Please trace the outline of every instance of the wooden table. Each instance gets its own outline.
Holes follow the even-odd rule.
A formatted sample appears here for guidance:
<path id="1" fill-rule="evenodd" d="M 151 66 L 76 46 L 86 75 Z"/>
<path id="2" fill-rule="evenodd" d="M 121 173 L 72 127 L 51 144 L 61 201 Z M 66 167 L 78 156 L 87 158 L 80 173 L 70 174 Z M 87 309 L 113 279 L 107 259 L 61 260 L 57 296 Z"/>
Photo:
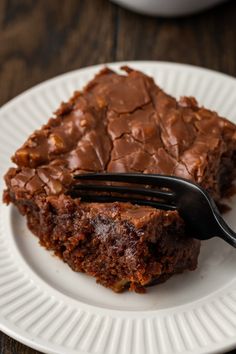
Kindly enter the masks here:
<path id="1" fill-rule="evenodd" d="M 186 18 L 174 19 L 151 18 L 132 13 L 112 4 L 107 0 L 0 0 L 0 104 L 3 104 L 21 92 L 38 83 L 62 73 L 82 67 L 99 63 L 128 60 L 157 60 L 181 62 L 205 67 L 236 76 L 236 1 L 232 0 L 204 13 Z M 0 338 L 0 354 L 33 354 L 40 353 L 21 344 L 1 333 Z"/>

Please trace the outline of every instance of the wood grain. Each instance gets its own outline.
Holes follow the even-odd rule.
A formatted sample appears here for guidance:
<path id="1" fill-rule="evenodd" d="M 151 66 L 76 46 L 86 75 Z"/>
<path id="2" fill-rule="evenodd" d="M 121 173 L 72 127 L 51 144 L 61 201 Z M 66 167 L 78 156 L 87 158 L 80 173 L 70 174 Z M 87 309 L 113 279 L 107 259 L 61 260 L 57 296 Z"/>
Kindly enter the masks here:
<path id="1" fill-rule="evenodd" d="M 118 19 L 119 26 L 117 44 L 116 60 L 157 60 L 181 62 L 205 67 L 221 71 L 234 76 L 236 75 L 236 48 L 235 44 L 236 28 L 236 3 L 232 1 L 200 14 L 184 18 L 176 19 L 166 19 L 145 17 L 120 9 L 118 11 Z"/>
<path id="2" fill-rule="evenodd" d="M 0 0 L 0 106 L 21 92 L 47 79 L 62 73 L 82 67 L 99 63 L 128 60 L 159 60 L 181 62 L 201 66 L 221 71 L 236 77 L 236 1 L 232 0 L 212 9 L 200 14 L 180 19 L 165 19 L 142 16 L 120 8 L 105 0 Z M 38 352 L 21 344 L 1 333 L 0 338 L 0 354 L 37 354 Z"/>
<path id="3" fill-rule="evenodd" d="M 2 104 L 22 91 L 44 80 L 64 72 L 82 67 L 115 59 L 113 46 L 115 30 L 115 19 L 116 9 L 104 0 L 88 0 L 84 1 L 72 0 L 36 0 L 1 0 L 0 33 L 0 104 Z"/>

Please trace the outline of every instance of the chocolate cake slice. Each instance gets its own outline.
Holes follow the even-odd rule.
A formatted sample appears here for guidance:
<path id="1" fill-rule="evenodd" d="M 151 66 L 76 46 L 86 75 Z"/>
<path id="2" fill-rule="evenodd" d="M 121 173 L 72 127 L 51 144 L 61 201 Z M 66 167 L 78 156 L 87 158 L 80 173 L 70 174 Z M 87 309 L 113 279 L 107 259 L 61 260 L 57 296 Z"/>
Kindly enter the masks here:
<path id="1" fill-rule="evenodd" d="M 196 182 L 209 191 L 216 202 L 220 202 L 230 187 L 235 175 L 236 167 L 236 126 L 232 123 L 213 112 L 199 106 L 194 98 L 182 98 L 178 101 L 164 92 L 154 83 L 153 79 L 140 72 L 124 67 L 125 74 L 120 75 L 107 68 L 103 70 L 80 92 L 76 92 L 68 103 L 63 103 L 53 118 L 39 130 L 34 132 L 22 147 L 18 149 L 12 159 L 16 167 L 10 168 L 5 177 L 7 188 L 4 193 L 4 201 L 8 203 L 12 202 L 27 219 L 30 230 L 39 237 L 41 244 L 61 257 L 73 270 L 84 272 L 95 277 L 98 282 L 118 292 L 126 288 L 137 291 L 143 291 L 145 286 L 164 281 L 174 274 L 188 269 L 195 270 L 201 242 L 192 238 L 178 212 L 158 210 L 151 207 L 116 202 L 109 204 L 86 203 L 77 198 L 73 198 L 70 192 L 74 174 L 93 171 L 158 173 L 183 177 Z"/>

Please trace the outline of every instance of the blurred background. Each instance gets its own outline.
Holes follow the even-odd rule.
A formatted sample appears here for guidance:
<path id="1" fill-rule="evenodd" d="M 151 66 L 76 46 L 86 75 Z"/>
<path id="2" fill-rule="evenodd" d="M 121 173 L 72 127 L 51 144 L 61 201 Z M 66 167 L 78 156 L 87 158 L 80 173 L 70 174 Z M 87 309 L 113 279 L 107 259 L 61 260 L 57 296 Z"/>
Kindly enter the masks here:
<path id="1" fill-rule="evenodd" d="M 94 64 L 117 61 L 140 60 L 157 60 L 184 63 L 200 66 L 223 72 L 236 77 L 236 0 L 225 1 L 215 0 L 218 4 L 201 12 L 182 17 L 172 17 L 148 16 L 136 13 L 123 8 L 108 0 L 0 0 L 0 106 L 18 94 L 40 82 L 65 72 Z M 207 2 L 214 2 L 209 0 L 160 0 L 162 6 L 155 10 L 158 14 L 167 15 L 180 14 L 184 12 L 191 12 L 191 4 L 196 11 Z M 22 345 L 0 332 L 0 354 L 34 354 L 39 353 Z M 159 0 L 131 0 L 134 8 L 138 3 L 155 4 Z M 155 15 L 152 6 L 146 12 Z M 171 7 L 164 8 L 168 2 Z M 171 4 L 176 4 L 172 9 Z"/>
<path id="2" fill-rule="evenodd" d="M 236 0 L 224 2 L 201 13 L 181 18 L 166 18 L 145 16 L 124 9 L 107 0 L 0 0 L 0 104 L 4 103 L 26 89 L 40 82 L 59 74 L 82 67 L 105 62 L 129 60 L 157 60 L 172 61 L 197 65 L 224 72 L 236 77 Z M 187 0 L 194 3 L 202 0 Z M 178 0 L 165 0 L 172 3 Z"/>

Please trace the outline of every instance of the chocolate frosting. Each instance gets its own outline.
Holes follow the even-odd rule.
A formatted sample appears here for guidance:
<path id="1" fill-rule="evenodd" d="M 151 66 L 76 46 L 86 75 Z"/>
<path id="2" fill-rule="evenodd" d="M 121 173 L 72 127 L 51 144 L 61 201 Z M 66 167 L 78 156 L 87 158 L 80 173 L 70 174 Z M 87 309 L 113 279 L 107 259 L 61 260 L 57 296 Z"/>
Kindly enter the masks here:
<path id="1" fill-rule="evenodd" d="M 214 187 L 217 183 L 215 170 L 219 169 L 221 159 L 228 150 L 236 150 L 236 130 L 234 124 L 220 117 L 216 113 L 198 106 L 195 99 L 184 97 L 178 101 L 161 90 L 152 79 L 140 72 L 124 67 L 126 75 L 119 75 L 107 68 L 101 71 L 85 88 L 82 92 L 76 92 L 68 103 L 63 103 L 53 118 L 39 130 L 34 132 L 20 149 L 18 149 L 12 159 L 18 168 L 11 168 L 6 176 L 6 182 L 13 189 L 16 196 L 31 198 L 32 194 L 44 195 L 52 195 L 59 194 L 65 191 L 71 183 L 73 174 L 91 171 L 131 172 L 156 173 L 185 177 L 201 184 L 208 189 L 210 185 L 214 195 Z"/>

